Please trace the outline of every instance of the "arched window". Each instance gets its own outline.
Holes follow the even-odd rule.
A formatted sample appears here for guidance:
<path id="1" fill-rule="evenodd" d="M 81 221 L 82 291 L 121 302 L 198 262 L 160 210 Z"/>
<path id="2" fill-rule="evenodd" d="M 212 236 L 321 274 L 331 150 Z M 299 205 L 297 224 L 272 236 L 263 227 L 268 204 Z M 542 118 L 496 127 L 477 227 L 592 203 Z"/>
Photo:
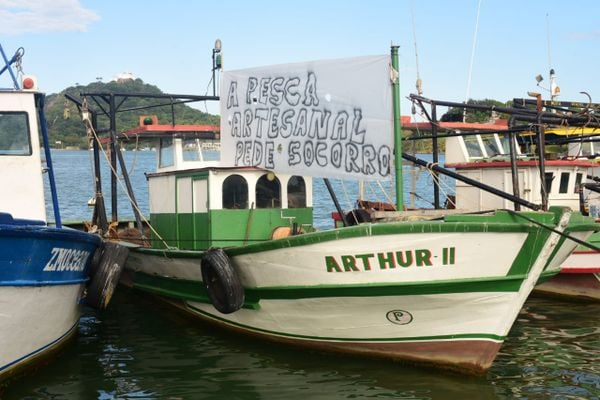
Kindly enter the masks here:
<path id="1" fill-rule="evenodd" d="M 306 188 L 304 179 L 300 176 L 292 176 L 289 180 L 287 185 L 288 201 L 288 208 L 306 208 Z"/>
<path id="2" fill-rule="evenodd" d="M 244 209 L 248 208 L 248 185 L 246 179 L 239 175 L 231 175 L 224 180 L 222 188 L 222 207 L 225 209 Z"/>
<path id="3" fill-rule="evenodd" d="M 256 208 L 279 208 L 281 205 L 281 187 L 279 179 L 274 174 L 270 173 L 264 175 L 259 178 L 256 184 Z"/>

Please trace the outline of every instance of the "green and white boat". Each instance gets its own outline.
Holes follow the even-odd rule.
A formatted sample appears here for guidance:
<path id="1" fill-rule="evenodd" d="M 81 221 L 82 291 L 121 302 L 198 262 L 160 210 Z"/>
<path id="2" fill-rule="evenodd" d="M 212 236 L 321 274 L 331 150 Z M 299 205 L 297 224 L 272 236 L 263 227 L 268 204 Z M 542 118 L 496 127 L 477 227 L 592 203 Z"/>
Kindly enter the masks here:
<path id="1" fill-rule="evenodd" d="M 125 136 L 132 140 L 155 137 L 158 157 L 157 170 L 148 174 L 151 234 L 149 245 L 129 243 L 130 253 L 122 279 L 124 284 L 159 297 L 201 319 L 246 335 L 313 349 L 410 362 L 474 373 L 484 373 L 491 365 L 523 305 L 542 272 L 555 271 L 576 246 L 566 235 L 584 240 L 598 227 L 592 221 L 569 209 L 556 207 L 544 212 L 497 211 L 483 215 L 448 215 L 431 220 L 426 211 L 402 211 L 380 220 L 325 230 L 314 229 L 312 176 L 323 176 L 311 169 L 324 163 L 339 169 L 333 175 L 348 172 L 370 179 L 394 175 L 388 161 L 395 159 L 396 183 L 402 183 L 396 47 L 391 56 L 298 64 L 229 72 L 222 75 L 221 128 L 212 134 L 175 125 L 144 125 Z M 326 64 L 348 87 L 366 81 L 367 92 L 351 95 L 329 91 Z M 221 139 L 221 161 L 201 160 L 202 139 L 216 140 Z M 379 111 L 381 124 L 370 121 L 371 107 L 360 103 L 365 95 L 394 105 Z M 374 63 L 381 73 L 374 79 L 386 86 L 380 94 L 371 79 L 350 75 L 356 66 L 368 70 Z M 378 139 L 367 144 L 372 128 L 389 127 L 386 131 L 377 130 Z M 382 144 L 376 141 L 396 133 L 396 144 Z M 259 116 L 261 108 L 267 111 L 261 136 Z M 351 158 L 359 139 L 364 139 L 358 149 L 362 156 Z M 281 172 L 279 157 L 287 157 Z M 396 198 L 402 205 L 401 189 Z"/>

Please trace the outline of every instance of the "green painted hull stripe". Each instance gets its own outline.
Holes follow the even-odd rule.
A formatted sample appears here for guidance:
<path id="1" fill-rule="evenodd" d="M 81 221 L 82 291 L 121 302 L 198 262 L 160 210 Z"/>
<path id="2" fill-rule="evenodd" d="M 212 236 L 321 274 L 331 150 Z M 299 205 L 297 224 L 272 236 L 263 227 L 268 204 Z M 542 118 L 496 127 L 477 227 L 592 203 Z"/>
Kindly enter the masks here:
<path id="1" fill-rule="evenodd" d="M 505 340 L 506 336 L 482 333 L 457 334 L 449 335 L 427 336 L 403 337 L 377 338 L 352 338 L 324 337 L 304 335 L 298 335 L 262 329 L 245 325 L 227 320 L 215 315 L 207 313 L 189 304 L 186 306 L 195 312 L 208 318 L 220 321 L 223 323 L 250 331 L 290 338 L 319 341 L 352 342 L 404 342 L 427 341 L 441 341 L 464 340 L 472 340 L 476 339 L 483 340 L 490 340 L 500 342 Z"/>
<path id="2" fill-rule="evenodd" d="M 417 282 L 397 284 L 372 284 L 327 286 L 323 285 L 308 287 L 278 287 L 254 289 L 250 288 L 245 289 L 245 296 L 248 308 L 252 308 L 261 300 L 292 300 L 312 298 L 351 297 L 369 297 L 392 296 L 420 295 L 487 292 L 517 292 L 526 276 L 512 276 L 508 277 L 481 279 L 466 279 L 431 282 Z M 169 297 L 200 302 L 209 303 L 207 292 L 202 282 L 157 277 L 137 272 L 134 276 L 134 287 L 143 290 Z"/>

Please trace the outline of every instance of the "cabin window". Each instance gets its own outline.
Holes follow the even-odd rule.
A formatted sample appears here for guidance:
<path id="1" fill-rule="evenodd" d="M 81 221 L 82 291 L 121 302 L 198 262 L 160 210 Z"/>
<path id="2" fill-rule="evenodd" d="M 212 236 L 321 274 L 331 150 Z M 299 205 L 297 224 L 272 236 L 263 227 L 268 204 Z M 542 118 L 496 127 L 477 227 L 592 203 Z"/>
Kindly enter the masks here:
<path id="1" fill-rule="evenodd" d="M 492 157 L 503 153 L 502 151 L 499 147 L 494 136 L 491 136 L 487 135 L 485 136 L 481 136 L 482 141 L 483 143 L 488 157 Z"/>
<path id="2" fill-rule="evenodd" d="M 306 208 L 306 187 L 305 182 L 303 178 L 299 176 L 292 176 L 289 180 L 287 185 L 288 201 L 288 208 Z"/>
<path id="3" fill-rule="evenodd" d="M 273 173 L 268 173 L 259 178 L 256 184 L 256 208 L 277 208 L 281 206 L 281 187 L 279 179 Z"/>
<path id="4" fill-rule="evenodd" d="M 467 151 L 469 157 L 472 158 L 481 158 L 483 157 L 483 153 L 478 140 L 476 136 L 464 136 L 463 138 Z"/>
<path id="5" fill-rule="evenodd" d="M 30 139 L 27 113 L 23 112 L 4 112 L 0 114 L 0 155 L 31 155 L 32 153 Z"/>
<path id="6" fill-rule="evenodd" d="M 202 161 L 201 150 L 201 145 L 199 139 L 187 139 L 183 141 L 183 161 Z"/>
<path id="7" fill-rule="evenodd" d="M 552 185 L 554 177 L 554 174 L 551 172 L 546 172 L 545 175 L 545 187 L 546 193 L 551 193 L 552 189 Z"/>
<path id="8" fill-rule="evenodd" d="M 173 144 L 173 138 L 162 138 L 160 140 L 159 167 L 166 167 L 174 165 Z"/>
<path id="9" fill-rule="evenodd" d="M 498 135 L 502 148 L 502 154 L 510 154 L 510 136 L 507 134 L 500 134 L 502 135 Z M 517 154 L 514 155 L 517 156 Z"/>
<path id="10" fill-rule="evenodd" d="M 248 208 L 248 185 L 246 179 L 239 175 L 230 175 L 224 180 L 222 188 L 222 205 L 223 209 L 244 209 Z"/>
<path id="11" fill-rule="evenodd" d="M 581 173 L 577 173 L 576 175 L 576 179 L 574 187 L 574 193 L 578 193 L 580 187 L 582 182 L 583 174 Z"/>
<path id="12" fill-rule="evenodd" d="M 564 173 L 561 173 L 559 191 L 559 193 L 566 193 L 568 192 L 569 178 L 570 173 L 566 172 L 562 172 Z"/>

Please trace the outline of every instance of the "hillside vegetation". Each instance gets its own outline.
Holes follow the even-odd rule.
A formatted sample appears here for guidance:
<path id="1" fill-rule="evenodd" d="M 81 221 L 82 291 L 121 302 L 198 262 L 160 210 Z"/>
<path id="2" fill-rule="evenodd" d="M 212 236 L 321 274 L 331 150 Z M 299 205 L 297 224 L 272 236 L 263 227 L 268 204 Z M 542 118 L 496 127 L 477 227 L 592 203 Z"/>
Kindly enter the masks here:
<path id="1" fill-rule="evenodd" d="M 70 87 L 57 94 L 47 95 L 46 104 L 46 116 L 51 146 L 61 148 L 72 147 L 84 149 L 88 149 L 88 142 L 84 125 L 81 120 L 76 105 L 65 97 L 65 93 L 80 99 L 80 93 L 126 93 L 159 94 L 164 93 L 155 86 L 144 83 L 141 79 L 117 81 L 112 81 L 107 83 L 95 82 L 82 87 L 82 85 Z M 159 107 L 122 113 L 117 114 L 117 127 L 119 131 L 133 128 L 139 125 L 139 117 L 143 115 L 156 115 L 160 124 L 167 124 L 172 123 L 171 110 L 170 106 Z M 184 104 L 177 104 L 175 108 L 176 124 L 219 124 L 219 116 L 206 113 Z M 138 108 L 152 104 L 157 104 L 157 99 L 128 98 L 118 109 Z M 109 124 L 107 117 L 100 117 L 98 123 L 100 128 L 108 128 Z M 98 109 L 97 104 L 91 104 L 90 108 Z M 192 103 L 198 105 L 202 103 Z"/>

